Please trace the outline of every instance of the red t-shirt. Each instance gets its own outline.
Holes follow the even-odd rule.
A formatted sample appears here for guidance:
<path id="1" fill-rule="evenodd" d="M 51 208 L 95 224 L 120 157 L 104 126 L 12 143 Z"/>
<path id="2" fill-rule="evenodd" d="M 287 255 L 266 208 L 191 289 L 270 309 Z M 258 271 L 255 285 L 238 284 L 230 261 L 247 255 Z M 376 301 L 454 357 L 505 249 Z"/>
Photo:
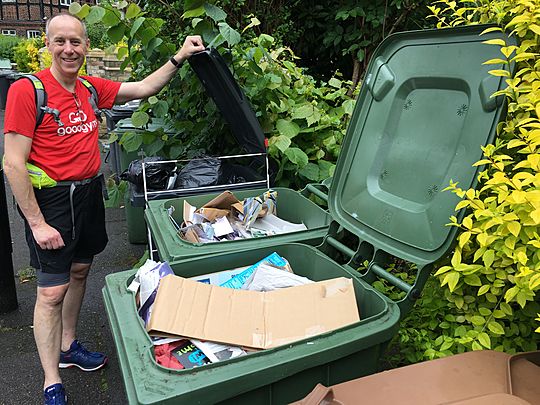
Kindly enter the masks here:
<path id="1" fill-rule="evenodd" d="M 60 111 L 60 118 L 65 126 L 61 127 L 55 122 L 54 115 L 45 113 L 40 126 L 35 131 L 36 111 L 34 88 L 30 80 L 22 79 L 13 83 L 9 90 L 5 111 L 4 126 L 4 133 L 15 132 L 33 139 L 28 161 L 42 169 L 52 178 L 58 181 L 65 180 L 81 180 L 95 176 L 99 171 L 101 162 L 98 141 L 98 121 L 89 100 L 91 92 L 77 79 L 75 93 L 70 92 L 60 85 L 48 69 L 35 73 L 43 83 L 48 98 L 47 105 Z M 98 109 L 111 109 L 121 83 L 94 77 L 85 77 L 95 88 L 98 94 Z"/>

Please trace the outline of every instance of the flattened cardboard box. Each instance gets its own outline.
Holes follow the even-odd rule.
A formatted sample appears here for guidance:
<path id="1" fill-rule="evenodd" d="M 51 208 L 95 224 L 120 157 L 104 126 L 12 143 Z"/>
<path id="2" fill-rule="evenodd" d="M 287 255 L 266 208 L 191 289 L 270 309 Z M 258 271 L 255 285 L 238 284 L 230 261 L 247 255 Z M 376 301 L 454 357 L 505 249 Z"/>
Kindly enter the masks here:
<path id="1" fill-rule="evenodd" d="M 147 327 L 148 332 L 170 334 L 260 349 L 265 349 L 279 346 L 340 328 L 359 321 L 359 317 L 352 280 L 345 278 L 339 278 L 267 292 L 246 291 L 214 286 L 172 275 L 168 275 L 161 280 L 151 317 Z"/>

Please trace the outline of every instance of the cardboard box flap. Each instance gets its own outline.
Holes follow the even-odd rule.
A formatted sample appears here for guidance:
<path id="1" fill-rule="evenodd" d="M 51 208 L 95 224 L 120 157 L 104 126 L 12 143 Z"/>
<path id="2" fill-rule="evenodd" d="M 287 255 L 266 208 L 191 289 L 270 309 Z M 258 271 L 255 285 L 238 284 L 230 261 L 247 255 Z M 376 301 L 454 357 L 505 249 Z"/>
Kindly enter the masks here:
<path id="1" fill-rule="evenodd" d="M 164 333 L 248 347 L 264 349 L 278 346 L 333 330 L 357 322 L 359 318 L 353 286 L 350 279 L 340 278 L 264 293 L 226 288 L 205 284 L 171 275 L 162 278 L 148 327 L 148 332 Z"/>
<path id="2" fill-rule="evenodd" d="M 225 191 L 201 207 L 203 208 L 216 208 L 221 209 L 230 210 L 233 204 L 239 203 L 239 201 L 234 195 L 231 191 Z"/>

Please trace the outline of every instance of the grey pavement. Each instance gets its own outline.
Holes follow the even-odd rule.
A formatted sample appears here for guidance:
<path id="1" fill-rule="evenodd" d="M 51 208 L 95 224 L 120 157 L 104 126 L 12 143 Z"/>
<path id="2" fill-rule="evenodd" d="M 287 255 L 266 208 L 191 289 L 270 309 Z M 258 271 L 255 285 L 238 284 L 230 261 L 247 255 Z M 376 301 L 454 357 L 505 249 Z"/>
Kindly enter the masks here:
<path id="1" fill-rule="evenodd" d="M 91 373 L 86 373 L 74 368 L 61 370 L 61 375 L 69 397 L 69 404 L 123 404 L 127 403 L 123 382 L 114 344 L 105 310 L 101 291 L 107 274 L 125 270 L 131 268 L 143 254 L 145 246 L 129 244 L 127 236 L 127 226 L 123 209 L 106 209 L 106 222 L 109 240 L 106 250 L 95 258 L 88 281 L 86 294 L 80 316 L 79 327 L 79 341 L 88 342 L 89 349 L 104 351 L 109 357 L 109 363 L 104 369 Z M 43 376 L 33 337 L 33 308 L 36 295 L 36 280 L 21 282 L 16 274 L 29 266 L 28 248 L 25 242 L 23 222 L 13 206 L 10 188 L 6 184 L 11 233 L 13 244 L 13 262 L 15 273 L 19 309 L 7 314 L 0 315 L 0 340 L 2 348 L 0 359 L 0 405 L 32 405 L 42 403 L 42 392 Z M 0 111 L 0 130 L 3 129 L 3 111 Z M 1 138 L 0 154 L 3 154 L 3 132 Z M 108 170 L 104 164 L 103 170 Z"/>

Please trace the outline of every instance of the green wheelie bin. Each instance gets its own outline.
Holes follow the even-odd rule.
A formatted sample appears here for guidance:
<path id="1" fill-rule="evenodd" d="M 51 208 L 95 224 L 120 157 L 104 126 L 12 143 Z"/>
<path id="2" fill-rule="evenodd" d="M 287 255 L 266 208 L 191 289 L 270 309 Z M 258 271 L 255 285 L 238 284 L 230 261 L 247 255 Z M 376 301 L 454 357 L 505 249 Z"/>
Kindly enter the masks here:
<path id="1" fill-rule="evenodd" d="M 450 181 L 458 181 L 463 188 L 475 187 L 479 168 L 472 165 L 481 158 L 481 146 L 493 141 L 503 109 L 503 99 L 489 97 L 506 85 L 502 79 L 489 74 L 484 61 L 498 57 L 499 48 L 482 43 L 487 39 L 500 38 L 512 43 L 504 34 L 492 32 L 479 36 L 486 26 L 399 33 L 386 38 L 373 55 L 350 123 L 328 195 L 329 211 L 333 220 L 320 246 L 297 243 L 272 244 L 260 239 L 256 247 L 193 257 L 170 264 L 178 276 L 189 277 L 251 265 L 274 251 L 288 260 L 296 274 L 318 281 L 336 277 L 352 279 L 360 321 L 333 331 L 321 331 L 295 342 L 224 361 L 185 370 L 172 370 L 156 364 L 152 342 L 137 312 L 134 293 L 127 290 L 136 270 L 108 274 L 103 292 L 106 307 L 130 404 L 284 404 L 303 399 L 318 383 L 329 386 L 376 372 L 381 354 L 398 329 L 400 320 L 418 298 L 435 262 L 452 250 L 457 228 L 445 226 L 459 199 L 454 194 L 442 191 Z M 416 265 L 416 280 L 411 286 L 385 270 L 396 258 Z M 404 298 L 395 302 L 375 290 L 371 284 L 380 278 L 404 291 Z M 365 270 L 359 271 L 360 263 L 369 262 Z M 230 323 L 242 322 L 232 316 Z"/>

